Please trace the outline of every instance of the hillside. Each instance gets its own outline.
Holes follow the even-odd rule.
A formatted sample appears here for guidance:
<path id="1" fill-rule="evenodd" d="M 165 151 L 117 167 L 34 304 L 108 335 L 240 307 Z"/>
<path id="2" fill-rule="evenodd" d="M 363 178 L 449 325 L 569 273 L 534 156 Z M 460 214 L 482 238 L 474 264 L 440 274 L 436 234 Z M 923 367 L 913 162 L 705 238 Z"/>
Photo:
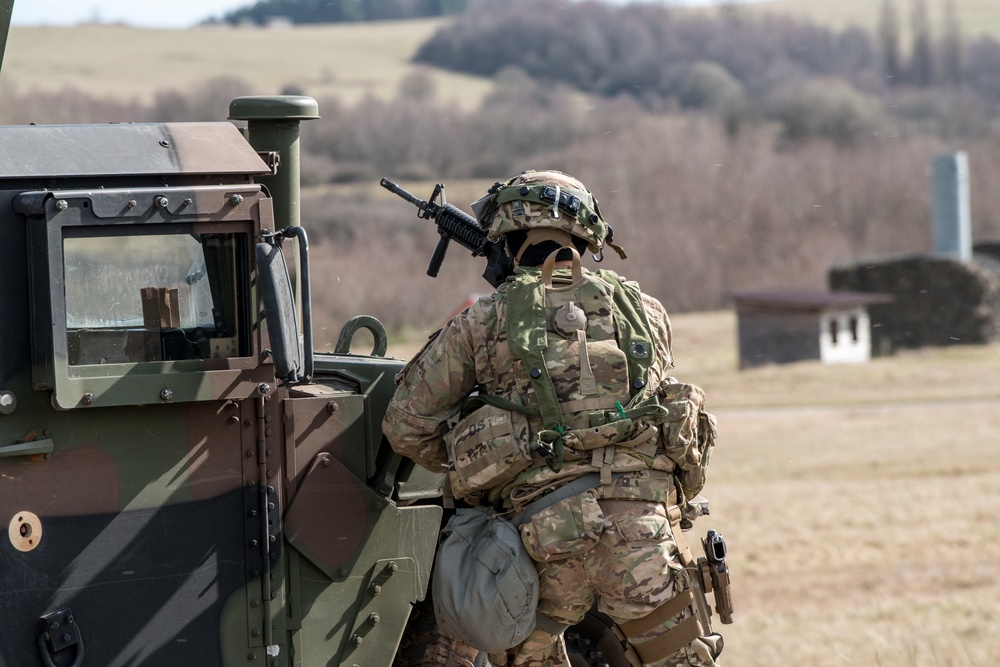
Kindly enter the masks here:
<path id="1" fill-rule="evenodd" d="M 307 26 L 285 29 L 202 27 L 185 30 L 151 30 L 120 26 L 86 25 L 74 27 L 13 26 L 0 76 L 0 89 L 58 91 L 68 87 L 123 101 L 149 102 L 157 91 L 168 89 L 183 92 L 202 82 L 224 76 L 237 77 L 249 83 L 259 94 L 276 94 L 290 85 L 318 99 L 335 96 L 350 104 L 369 93 L 386 99 L 394 94 L 402 78 L 419 68 L 409 62 L 417 47 L 443 23 L 442 19 L 396 22 Z M 474 106 L 490 88 L 489 82 L 473 77 L 439 71 L 436 75 L 438 99 L 455 100 L 462 106 Z"/>
<path id="2" fill-rule="evenodd" d="M 876 29 L 882 4 L 882 0 L 840 0 L 824 2 L 813 0 L 766 0 L 741 6 L 738 10 L 752 16 L 761 13 L 774 13 L 798 17 L 839 28 L 852 24 L 871 29 Z M 1000 4 L 993 0 L 953 0 L 961 29 L 971 38 L 984 34 L 1000 37 Z M 926 0 L 933 29 L 942 19 L 945 4 L 943 0 Z M 912 0 L 894 0 L 901 19 L 901 28 L 908 29 Z"/>
<path id="3" fill-rule="evenodd" d="M 70 87 L 118 100 L 147 103 L 159 89 L 183 91 L 199 83 L 222 76 L 234 76 L 249 82 L 257 93 L 272 94 L 291 86 L 319 99 L 334 95 L 350 105 L 368 93 L 390 99 L 404 77 L 419 68 L 409 62 L 419 46 L 450 18 L 375 23 L 301 26 L 288 29 L 201 27 L 185 30 L 151 30 L 119 26 L 85 25 L 73 27 L 13 26 L 0 79 L 0 89 L 57 91 Z M 882 3 L 875 0 L 840 0 L 831 3 L 812 0 L 771 0 L 739 6 L 738 12 L 751 16 L 767 12 L 791 15 L 839 28 L 851 23 L 875 29 Z M 985 34 L 1000 37 L 1000 3 L 990 0 L 954 0 L 958 18 L 968 41 Z M 485 79 L 437 70 L 435 74 L 438 99 L 452 101 L 467 110 L 480 102 L 493 85 Z M 933 30 L 941 20 L 944 0 L 927 0 Z M 902 30 L 908 29 L 910 1 L 896 0 Z M 719 8 L 676 11 L 718 13 Z"/>

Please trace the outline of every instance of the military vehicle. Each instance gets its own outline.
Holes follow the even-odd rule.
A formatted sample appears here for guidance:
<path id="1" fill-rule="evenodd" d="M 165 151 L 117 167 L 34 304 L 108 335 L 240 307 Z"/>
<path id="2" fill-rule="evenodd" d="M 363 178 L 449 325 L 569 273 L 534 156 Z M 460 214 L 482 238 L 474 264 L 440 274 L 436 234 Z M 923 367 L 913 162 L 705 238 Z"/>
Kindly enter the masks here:
<path id="1" fill-rule="evenodd" d="M 321 666 L 371 667 L 434 664 L 434 653 L 452 649 L 479 666 L 487 660 L 437 633 L 426 597 L 443 511 L 440 479 L 393 453 L 381 434 L 381 421 L 403 361 L 385 357 L 387 334 L 376 320 L 362 315 L 347 320 L 333 354 L 313 352 L 308 242 L 299 218 L 299 125 L 318 116 L 317 102 L 305 96 L 236 98 L 225 122 L 0 127 L 0 285 L 0 529 L 0 667 Z M 608 620 L 595 612 L 568 634 L 575 667 L 628 666 Z M 375 339 L 371 355 L 351 354 L 351 340 L 364 329 Z M 0 0 L 0 65 L 5 45 L 13 0 Z"/>

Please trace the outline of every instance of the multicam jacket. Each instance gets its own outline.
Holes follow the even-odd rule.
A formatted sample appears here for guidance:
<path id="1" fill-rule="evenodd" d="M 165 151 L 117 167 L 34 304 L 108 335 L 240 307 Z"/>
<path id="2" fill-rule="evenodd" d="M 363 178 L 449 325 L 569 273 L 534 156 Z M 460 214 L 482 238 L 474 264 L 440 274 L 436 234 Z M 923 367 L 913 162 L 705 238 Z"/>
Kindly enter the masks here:
<path id="1" fill-rule="evenodd" d="M 508 281 L 496 293 L 478 300 L 432 335 L 423 348 L 397 376 L 398 387 L 386 413 L 382 427 L 394 450 L 432 471 L 446 472 L 451 467 L 445 437 L 471 393 L 477 392 L 521 405 L 536 404 L 530 369 L 508 347 L 508 298 L 512 288 Z M 605 488 L 603 497 L 632 498 L 666 501 L 673 485 L 663 483 L 675 469 L 675 462 L 665 455 L 662 443 L 655 435 L 637 446 L 604 448 L 598 457 L 592 452 L 567 450 L 564 464 L 556 471 L 537 454 L 516 477 L 484 492 L 488 500 L 519 509 L 535 496 L 583 474 L 595 471 L 633 472 L 637 473 L 616 478 L 611 488 Z M 599 385 L 603 394 L 619 395 L 618 409 L 629 400 L 630 376 L 624 360 L 609 362 L 598 355 L 590 361 L 590 373 L 570 354 L 568 367 L 547 369 L 553 374 L 561 406 L 587 401 L 580 396 L 580 381 L 566 382 L 565 378 L 587 377 L 586 382 Z M 641 301 L 653 342 L 647 380 L 654 387 L 667 378 L 667 372 L 673 366 L 670 320 L 658 300 L 641 293 Z M 588 323 L 586 341 L 596 336 L 617 346 L 610 310 L 606 303 L 592 307 L 582 303 Z M 556 270 L 552 287 L 572 283 L 566 270 Z M 533 432 L 538 433 L 543 426 L 539 417 L 526 417 Z M 584 279 L 606 285 L 596 274 L 583 270 Z M 580 350 L 569 334 L 568 350 Z M 553 319 L 557 321 L 566 315 L 554 312 Z M 567 423 L 572 428 L 588 424 Z"/>

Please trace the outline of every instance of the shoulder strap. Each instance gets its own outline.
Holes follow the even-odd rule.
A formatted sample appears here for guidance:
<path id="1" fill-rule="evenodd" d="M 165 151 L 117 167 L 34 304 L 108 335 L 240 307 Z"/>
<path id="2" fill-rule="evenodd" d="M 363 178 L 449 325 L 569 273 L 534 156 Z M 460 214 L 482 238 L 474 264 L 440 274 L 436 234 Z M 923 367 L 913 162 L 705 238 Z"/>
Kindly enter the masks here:
<path id="1" fill-rule="evenodd" d="M 649 387 L 648 371 L 652 364 L 654 352 L 651 330 L 642 301 L 641 292 L 634 283 L 628 283 L 612 270 L 600 270 L 595 273 L 614 286 L 615 325 L 622 348 L 626 355 L 629 375 L 632 382 L 629 391 L 632 398 L 629 405 L 638 404 L 648 397 L 653 388 Z"/>

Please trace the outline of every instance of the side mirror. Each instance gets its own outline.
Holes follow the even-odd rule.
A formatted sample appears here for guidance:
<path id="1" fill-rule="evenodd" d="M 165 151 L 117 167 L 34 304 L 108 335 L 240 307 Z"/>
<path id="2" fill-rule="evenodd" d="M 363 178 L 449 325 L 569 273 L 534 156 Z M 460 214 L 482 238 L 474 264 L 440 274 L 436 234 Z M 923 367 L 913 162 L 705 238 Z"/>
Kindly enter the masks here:
<path id="1" fill-rule="evenodd" d="M 294 297 L 286 264 L 279 245 L 272 243 L 260 242 L 256 246 L 258 284 L 261 291 L 272 357 L 277 377 L 288 383 L 298 383 L 304 373 L 304 353 L 300 341 Z"/>

